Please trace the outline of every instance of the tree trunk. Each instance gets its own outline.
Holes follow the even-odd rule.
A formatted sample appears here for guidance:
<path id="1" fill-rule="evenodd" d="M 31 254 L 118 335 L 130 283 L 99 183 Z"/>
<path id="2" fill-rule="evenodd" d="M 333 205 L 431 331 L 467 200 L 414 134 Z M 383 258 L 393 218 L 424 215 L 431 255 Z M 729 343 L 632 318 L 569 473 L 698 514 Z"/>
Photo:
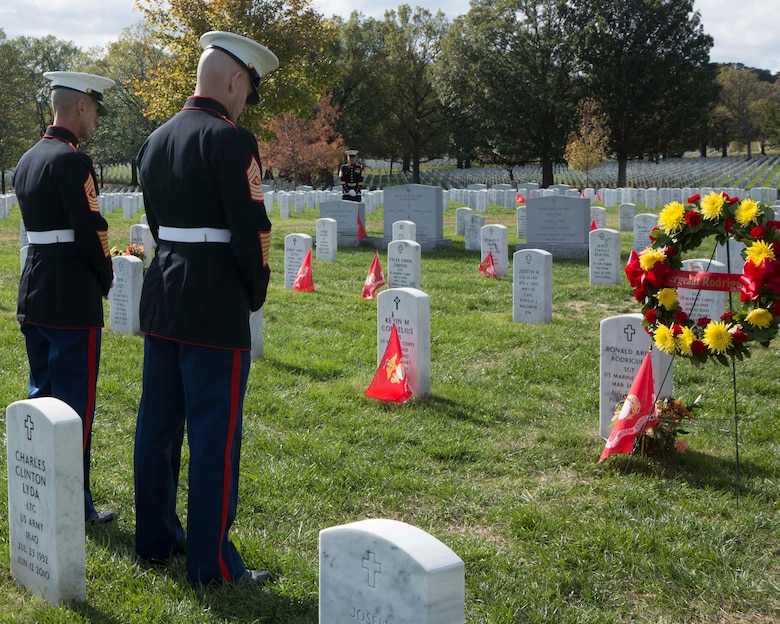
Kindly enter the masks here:
<path id="1" fill-rule="evenodd" d="M 542 178 L 540 186 L 542 188 L 546 188 L 554 183 L 553 176 L 553 163 L 550 157 L 544 154 L 541 159 L 542 171 Z"/>
<path id="2" fill-rule="evenodd" d="M 627 179 L 627 155 L 618 155 L 618 173 L 616 185 L 619 188 L 625 188 Z"/>

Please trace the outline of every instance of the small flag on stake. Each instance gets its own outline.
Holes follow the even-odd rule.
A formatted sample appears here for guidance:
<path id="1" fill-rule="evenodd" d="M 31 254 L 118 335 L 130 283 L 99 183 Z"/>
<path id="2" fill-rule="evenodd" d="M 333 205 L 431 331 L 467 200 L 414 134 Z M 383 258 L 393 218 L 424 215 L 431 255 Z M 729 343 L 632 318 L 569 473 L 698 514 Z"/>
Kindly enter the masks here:
<path id="1" fill-rule="evenodd" d="M 358 243 L 360 243 L 363 239 L 367 238 L 367 234 L 359 214 L 357 214 L 357 235 Z"/>
<path id="2" fill-rule="evenodd" d="M 311 264 L 312 251 L 309 250 L 303 261 L 301 266 L 298 271 L 293 286 L 293 291 L 314 291 L 314 285 Z"/>
<path id="3" fill-rule="evenodd" d="M 594 218 L 591 222 L 590 227 L 590 231 L 595 231 L 593 230 L 599 229 Z"/>
<path id="4" fill-rule="evenodd" d="M 376 252 L 367 275 L 362 293 L 362 299 L 373 299 L 379 288 L 385 284 L 385 281 L 378 254 Z"/>
<path id="5" fill-rule="evenodd" d="M 413 395 L 408 383 L 402 356 L 402 350 L 397 330 L 393 321 L 390 337 L 384 353 L 374 377 L 365 394 L 366 396 L 384 401 L 389 401 L 402 403 L 406 401 Z"/>
<path id="6" fill-rule="evenodd" d="M 522 193 L 518 192 L 516 195 L 516 204 L 526 204 L 526 200 Z"/>
<path id="7" fill-rule="evenodd" d="M 481 275 L 489 277 L 496 277 L 496 272 L 492 255 L 492 252 L 488 252 L 487 256 L 483 259 L 479 266 L 479 268 Z"/>
<path id="8" fill-rule="evenodd" d="M 635 439 L 648 428 L 657 424 L 658 420 L 655 410 L 655 397 L 651 353 L 648 351 L 625 399 L 620 412 L 614 425 L 599 461 L 600 462 L 610 455 L 618 453 L 631 453 L 634 447 Z"/>

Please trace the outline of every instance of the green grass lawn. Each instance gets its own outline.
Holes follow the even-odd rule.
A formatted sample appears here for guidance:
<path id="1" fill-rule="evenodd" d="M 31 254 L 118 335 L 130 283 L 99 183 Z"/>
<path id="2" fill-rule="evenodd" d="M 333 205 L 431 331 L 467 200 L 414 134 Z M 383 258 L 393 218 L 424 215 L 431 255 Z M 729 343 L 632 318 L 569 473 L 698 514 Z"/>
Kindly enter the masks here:
<path id="1" fill-rule="evenodd" d="M 310 624 L 318 621 L 318 533 L 324 528 L 368 518 L 393 518 L 419 527 L 446 543 L 466 564 L 466 622 L 490 624 L 523 622 L 764 623 L 780 621 L 780 482 L 778 478 L 780 373 L 777 346 L 755 348 L 751 359 L 737 365 L 740 473 L 737 493 L 731 370 L 714 365 L 696 369 L 686 361 L 675 362 L 675 396 L 688 400 L 704 395 L 688 436 L 689 452 L 653 459 L 618 456 L 597 464 L 604 442 L 599 437 L 599 321 L 608 316 L 639 311 L 628 285 L 590 287 L 586 262 L 555 260 L 553 268 L 553 322 L 530 326 L 512 323 L 512 278 L 491 279 L 479 276 L 479 251 L 464 251 L 463 237 L 456 236 L 453 206 L 445 214 L 445 236 L 455 239 L 452 250 L 423 253 L 422 289 L 431 296 L 431 396 L 401 405 L 381 403 L 363 396 L 376 368 L 376 302 L 360 299 L 373 248 L 339 249 L 337 264 L 313 261 L 314 293 L 292 292 L 283 289 L 283 238 L 291 232 L 315 235 L 316 210 L 281 220 L 276 210 L 271 264 L 275 271 L 265 307 L 265 357 L 253 362 L 246 396 L 239 509 L 232 536 L 248 565 L 276 571 L 279 582 L 267 588 L 191 589 L 181 560 L 164 569 L 146 567 L 135 559 L 132 460 L 136 412 L 141 391 L 142 337 L 104 333 L 93 447 L 93 492 L 99 507 L 118 511 L 116 523 L 87 529 L 87 601 L 55 608 L 21 590 L 9 576 L 6 463 L 0 462 L 0 622 L 140 624 L 199 622 Z M 23 340 L 14 317 L 19 267 L 19 211 L 0 223 L 0 356 L 0 407 L 25 397 L 27 369 Z M 127 246 L 131 221 L 110 214 L 110 245 Z M 491 206 L 485 222 L 508 225 L 512 249 L 517 241 L 514 213 Z M 366 218 L 368 235 L 382 236 L 382 211 Z M 621 233 L 624 262 L 632 245 L 632 234 Z M 608 210 L 608 227 L 618 228 L 616 208 Z M 186 492 L 180 498 L 183 519 Z"/>

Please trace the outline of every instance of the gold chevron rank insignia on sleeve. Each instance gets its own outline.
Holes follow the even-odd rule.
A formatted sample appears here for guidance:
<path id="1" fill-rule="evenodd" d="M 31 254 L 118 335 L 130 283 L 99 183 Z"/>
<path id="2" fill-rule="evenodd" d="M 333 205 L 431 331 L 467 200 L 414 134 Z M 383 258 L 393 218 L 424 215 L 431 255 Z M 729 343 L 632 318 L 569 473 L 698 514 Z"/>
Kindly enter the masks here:
<path id="1" fill-rule="evenodd" d="M 263 262 L 263 266 L 268 266 L 268 259 L 270 250 L 271 240 L 271 230 L 267 231 L 260 231 L 259 236 L 262 250 Z"/>
<path id="2" fill-rule="evenodd" d="M 110 256 L 110 252 L 108 242 L 108 231 L 104 230 L 98 230 L 97 233 L 105 256 L 108 257 Z"/>
<path id="3" fill-rule="evenodd" d="M 252 201 L 257 202 L 264 202 L 264 197 L 262 185 L 262 176 L 260 166 L 256 158 L 252 156 L 250 163 L 246 171 L 248 186 Z"/>
<path id="4" fill-rule="evenodd" d="M 97 191 L 92 177 L 89 173 L 84 184 L 84 189 L 90 211 L 99 213 L 100 211 L 97 195 Z"/>

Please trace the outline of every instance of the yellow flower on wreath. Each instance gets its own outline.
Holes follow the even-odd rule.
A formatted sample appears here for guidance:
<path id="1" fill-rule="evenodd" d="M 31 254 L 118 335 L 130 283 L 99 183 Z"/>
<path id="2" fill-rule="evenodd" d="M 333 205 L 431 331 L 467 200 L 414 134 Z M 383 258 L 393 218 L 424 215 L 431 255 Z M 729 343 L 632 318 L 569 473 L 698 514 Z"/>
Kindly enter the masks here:
<path id="1" fill-rule="evenodd" d="M 760 329 L 764 328 L 770 325 L 774 317 L 770 311 L 764 308 L 757 308 L 750 311 L 745 317 L 745 321 Z"/>
<path id="2" fill-rule="evenodd" d="M 738 224 L 744 227 L 746 227 L 757 222 L 757 220 L 760 215 L 760 209 L 758 203 L 749 198 L 743 200 L 736 209 L 735 214 L 735 218 Z"/>
<path id="3" fill-rule="evenodd" d="M 651 248 L 646 248 L 639 258 L 640 267 L 645 271 L 650 271 L 656 263 L 666 261 L 666 256 L 662 251 Z"/>
<path id="4" fill-rule="evenodd" d="M 672 310 L 677 302 L 677 290 L 674 288 L 662 288 L 656 294 L 659 304 L 667 310 Z"/>
<path id="5" fill-rule="evenodd" d="M 677 344 L 672 329 L 668 326 L 663 324 L 659 324 L 655 332 L 654 337 L 655 342 L 659 349 L 670 355 L 674 355 L 677 348 Z"/>
<path id="6" fill-rule="evenodd" d="M 725 199 L 722 195 L 712 192 L 701 199 L 700 207 L 701 213 L 704 219 L 713 220 L 717 220 L 722 216 Z"/>
<path id="7" fill-rule="evenodd" d="M 721 354 L 726 352 L 732 344 L 732 338 L 730 333 L 726 324 L 720 321 L 712 321 L 705 327 L 702 340 L 711 352 Z"/>
<path id="8" fill-rule="evenodd" d="M 760 265 L 763 260 L 768 259 L 774 259 L 775 255 L 772 246 L 763 240 L 757 240 L 745 249 L 745 259 L 752 262 L 756 266 Z"/>
<path id="9" fill-rule="evenodd" d="M 659 215 L 658 224 L 669 235 L 679 232 L 685 224 L 685 206 L 680 202 L 676 201 L 672 201 L 663 208 Z"/>
<path id="10" fill-rule="evenodd" d="M 677 338 L 677 343 L 682 356 L 689 357 L 693 354 L 692 345 L 696 338 L 695 334 L 691 328 L 687 326 L 683 326 L 680 334 Z"/>

